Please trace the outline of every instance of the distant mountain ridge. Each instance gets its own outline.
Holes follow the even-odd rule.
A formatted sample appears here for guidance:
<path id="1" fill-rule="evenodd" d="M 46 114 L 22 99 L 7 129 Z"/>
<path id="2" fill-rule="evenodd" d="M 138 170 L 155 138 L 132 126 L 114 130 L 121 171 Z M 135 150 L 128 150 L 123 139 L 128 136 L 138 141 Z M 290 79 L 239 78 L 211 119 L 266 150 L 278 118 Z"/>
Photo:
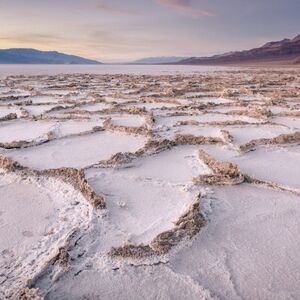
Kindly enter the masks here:
<path id="1" fill-rule="evenodd" d="M 271 42 L 265 43 L 262 47 L 256 48 L 250 50 L 231 52 L 219 55 L 215 55 L 210 57 L 193 57 L 183 60 L 179 61 L 178 64 L 191 64 L 208 65 L 229 64 L 252 63 L 276 63 L 276 62 L 292 64 L 299 64 L 300 60 L 300 34 L 293 39 L 284 39 L 280 41 Z"/>
<path id="2" fill-rule="evenodd" d="M 4 49 L 0 50 L 0 63 L 5 64 L 102 64 L 97 61 L 84 58 L 79 56 L 71 55 L 66 54 L 55 51 L 42 51 L 34 49 L 28 48 L 15 48 L 11 49 Z"/>
<path id="3" fill-rule="evenodd" d="M 175 56 L 167 57 L 161 56 L 163 57 L 148 57 L 133 61 L 132 64 L 154 64 L 171 63 L 175 63 L 183 60 L 187 58 L 188 57 L 179 57 Z"/>

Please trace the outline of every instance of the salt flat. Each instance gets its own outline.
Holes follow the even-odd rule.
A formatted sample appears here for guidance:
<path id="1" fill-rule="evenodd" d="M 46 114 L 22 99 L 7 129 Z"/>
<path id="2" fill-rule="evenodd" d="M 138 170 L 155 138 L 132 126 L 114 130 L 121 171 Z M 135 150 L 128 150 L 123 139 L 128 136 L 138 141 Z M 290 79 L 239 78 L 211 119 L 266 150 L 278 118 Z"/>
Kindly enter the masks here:
<path id="1" fill-rule="evenodd" d="M 183 249 L 170 260 L 170 268 L 178 274 L 189 276 L 200 285 L 210 290 L 214 298 L 235 299 L 287 299 L 298 298 L 300 294 L 298 282 L 300 278 L 297 270 L 299 266 L 298 246 L 299 224 L 297 220 L 299 216 L 298 196 L 257 188 L 245 184 L 237 186 L 215 188 L 211 203 L 211 210 L 209 214 L 210 224 L 205 232 L 188 248 Z"/>
<path id="2" fill-rule="evenodd" d="M 55 122 L 47 122 L 37 121 L 31 122 L 27 120 L 24 119 L 20 120 L 14 120 L 3 122 L 0 126 L 0 143 L 9 143 L 15 141 L 31 141 L 36 140 L 44 136 L 49 132 L 55 127 Z"/>
<path id="3" fill-rule="evenodd" d="M 141 299 L 300 299 L 299 281 L 300 185 L 300 124 L 300 71 L 296 68 L 267 69 L 247 68 L 152 66 L 103 66 L 31 66 L 25 67 L 5 66 L 0 73 L 0 299 Z"/>
<path id="4" fill-rule="evenodd" d="M 134 137 L 123 135 L 115 134 L 108 132 L 98 132 L 88 135 L 69 137 L 51 141 L 38 146 L 15 150 L 10 152 L 10 156 L 17 160 L 25 166 L 41 169 L 45 169 L 65 167 L 83 168 L 96 163 L 102 160 L 110 158 L 114 154 L 118 152 L 135 151 L 144 146 L 144 139 L 139 137 Z"/>

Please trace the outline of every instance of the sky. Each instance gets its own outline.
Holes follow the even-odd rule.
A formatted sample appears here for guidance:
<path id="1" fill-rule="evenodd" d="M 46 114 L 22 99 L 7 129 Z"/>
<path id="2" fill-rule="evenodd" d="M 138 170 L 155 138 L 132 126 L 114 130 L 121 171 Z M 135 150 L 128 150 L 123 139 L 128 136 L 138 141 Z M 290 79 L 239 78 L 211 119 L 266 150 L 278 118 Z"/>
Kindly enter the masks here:
<path id="1" fill-rule="evenodd" d="M 145 57 L 162 56 L 206 56 L 231 51 L 248 49 L 260 46 L 269 41 L 291 38 L 300 34 L 300 0 L 0 0 L 0 48 L 34 48 L 42 50 L 56 50 L 61 52 L 83 56 L 105 62 L 114 62 L 129 61 Z"/>

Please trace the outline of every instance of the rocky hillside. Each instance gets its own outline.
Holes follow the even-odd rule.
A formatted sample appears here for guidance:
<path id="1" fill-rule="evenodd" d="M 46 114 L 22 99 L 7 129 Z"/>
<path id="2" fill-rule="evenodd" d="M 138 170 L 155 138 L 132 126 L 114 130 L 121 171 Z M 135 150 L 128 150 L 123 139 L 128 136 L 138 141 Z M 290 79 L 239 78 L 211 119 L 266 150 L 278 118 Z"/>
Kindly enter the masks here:
<path id="1" fill-rule="evenodd" d="M 285 39 L 280 41 L 272 42 L 267 43 L 261 47 L 243 51 L 231 52 L 220 55 L 217 55 L 209 57 L 194 57 L 180 61 L 179 64 L 201 64 L 205 65 L 228 64 L 253 63 L 257 62 L 274 63 L 278 62 L 282 63 L 295 64 L 300 64 L 300 34 L 293 39 Z"/>

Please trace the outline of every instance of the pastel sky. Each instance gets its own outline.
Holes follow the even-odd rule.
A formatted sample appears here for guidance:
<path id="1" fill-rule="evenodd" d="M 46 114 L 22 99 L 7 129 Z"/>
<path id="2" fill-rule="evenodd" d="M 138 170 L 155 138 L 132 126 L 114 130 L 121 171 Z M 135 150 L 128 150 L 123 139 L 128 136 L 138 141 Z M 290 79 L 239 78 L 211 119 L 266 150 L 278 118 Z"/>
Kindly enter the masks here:
<path id="1" fill-rule="evenodd" d="M 35 48 L 43 50 L 55 50 L 105 61 L 126 61 L 151 56 L 202 56 L 216 54 L 234 50 L 240 50 L 259 46 L 267 41 L 293 37 L 300 33 L 300 0 L 48 0 L 0 0 L 0 48 Z"/>

